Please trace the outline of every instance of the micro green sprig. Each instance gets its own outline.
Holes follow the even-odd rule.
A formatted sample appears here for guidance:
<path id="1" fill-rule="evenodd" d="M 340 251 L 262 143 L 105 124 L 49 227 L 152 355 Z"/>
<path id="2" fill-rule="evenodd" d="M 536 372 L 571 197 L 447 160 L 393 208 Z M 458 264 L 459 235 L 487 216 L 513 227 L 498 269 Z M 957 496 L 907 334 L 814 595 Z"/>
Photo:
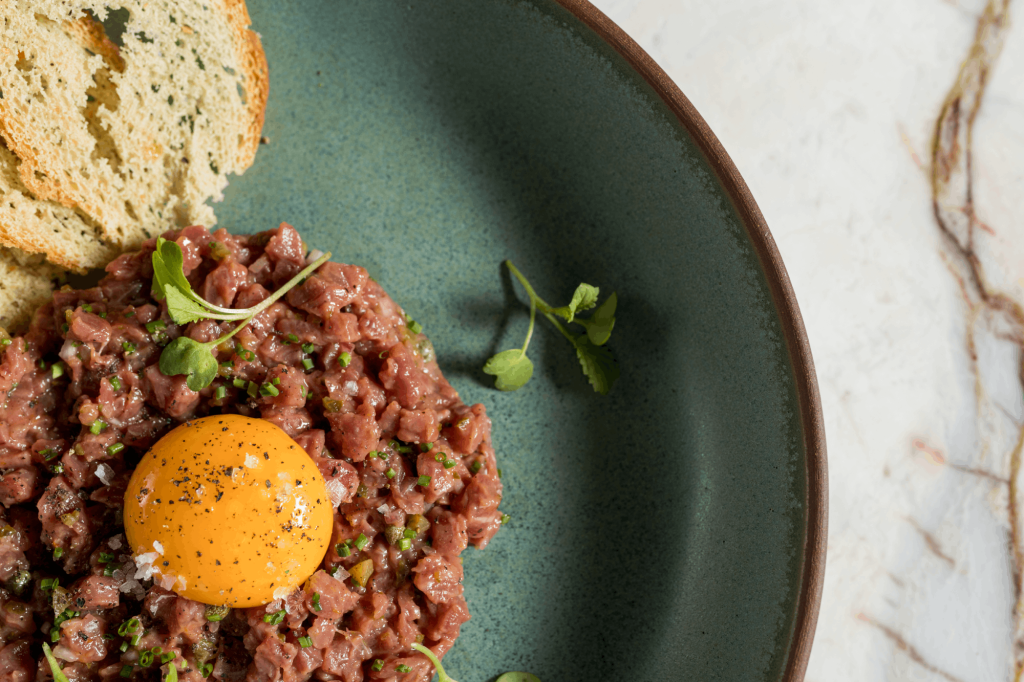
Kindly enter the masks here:
<path id="1" fill-rule="evenodd" d="M 530 320 L 523 347 L 500 352 L 488 360 L 482 371 L 496 377 L 495 387 L 504 391 L 514 391 L 526 384 L 533 375 L 533 364 L 526 354 L 534 329 L 536 314 L 538 310 L 574 347 L 583 372 L 596 392 L 606 396 L 619 374 L 619 368 L 610 350 L 605 347 L 614 326 L 617 297 L 614 292 L 598 306 L 599 288 L 583 282 L 577 287 L 569 304 L 561 307 L 552 307 L 538 296 L 528 281 L 510 261 L 504 261 L 509 270 L 523 286 L 530 299 Z M 575 335 L 568 324 L 577 324 L 584 328 L 584 333 Z M 580 318 L 576 314 L 596 308 L 589 318 Z"/>
<path id="2" fill-rule="evenodd" d="M 438 676 L 438 682 L 456 682 L 454 679 L 448 676 L 439 660 L 429 648 L 417 642 L 415 642 L 410 646 L 417 651 L 425 655 L 431 662 L 433 664 Z"/>
<path id="3" fill-rule="evenodd" d="M 331 252 L 326 253 L 305 268 L 266 299 L 254 306 L 243 309 L 224 308 L 205 301 L 193 291 L 183 271 L 183 256 L 180 247 L 174 242 L 159 238 L 152 259 L 154 272 L 152 292 L 155 298 L 166 301 L 168 312 L 175 323 L 182 324 L 207 319 L 241 322 L 235 328 L 223 336 L 207 343 L 201 343 L 185 336 L 178 337 L 163 349 L 159 361 L 159 369 L 166 376 L 187 374 L 186 383 L 190 389 L 198 391 L 210 385 L 217 375 L 218 364 L 213 352 L 216 347 L 231 338 L 249 324 L 253 317 L 269 307 L 313 272 L 331 257 Z"/>

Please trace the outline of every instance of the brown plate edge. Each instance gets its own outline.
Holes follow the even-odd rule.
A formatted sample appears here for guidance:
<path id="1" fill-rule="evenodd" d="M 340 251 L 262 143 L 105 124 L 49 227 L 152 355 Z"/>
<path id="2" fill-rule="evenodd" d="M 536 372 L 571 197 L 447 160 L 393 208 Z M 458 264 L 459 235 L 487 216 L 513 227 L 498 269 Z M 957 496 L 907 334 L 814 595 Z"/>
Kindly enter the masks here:
<path id="1" fill-rule="evenodd" d="M 801 682 L 805 674 L 812 646 L 823 589 L 827 538 L 827 509 L 828 491 L 826 446 L 820 396 L 809 342 L 796 297 L 780 254 L 766 222 L 749 189 L 727 152 L 706 122 L 679 88 L 648 54 L 617 25 L 587 0 L 554 0 L 574 15 L 619 53 L 645 80 L 675 114 L 699 147 L 731 199 L 744 224 L 766 274 L 766 278 L 781 321 L 795 375 L 807 460 L 806 483 L 807 523 L 802 570 L 803 576 L 791 646 L 785 664 L 782 682 Z"/>

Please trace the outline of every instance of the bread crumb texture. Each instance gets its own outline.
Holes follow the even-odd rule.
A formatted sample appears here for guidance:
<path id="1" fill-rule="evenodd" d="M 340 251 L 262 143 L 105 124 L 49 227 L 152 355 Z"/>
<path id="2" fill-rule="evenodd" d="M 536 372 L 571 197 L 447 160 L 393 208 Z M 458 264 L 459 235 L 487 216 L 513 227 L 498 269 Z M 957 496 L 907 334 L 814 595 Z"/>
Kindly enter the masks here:
<path id="1" fill-rule="evenodd" d="M 250 20 L 243 0 L 132 1 L 111 6 L 94 0 L 10 0 L 0 3 L 0 244 L 31 254 L 44 253 L 50 263 L 79 271 L 102 266 L 121 250 L 136 248 L 145 239 L 188 224 L 215 225 L 216 219 L 206 200 L 222 200 L 228 173 L 239 174 L 251 165 L 259 143 L 268 88 L 266 60 L 257 35 L 247 28 Z M 16 284 L 26 293 L 42 291 L 52 272 L 33 278 L 34 270 Z M 0 268 L 18 268 L 20 262 L 9 248 L 0 255 Z M 0 322 L 16 314 L 0 290 Z"/>

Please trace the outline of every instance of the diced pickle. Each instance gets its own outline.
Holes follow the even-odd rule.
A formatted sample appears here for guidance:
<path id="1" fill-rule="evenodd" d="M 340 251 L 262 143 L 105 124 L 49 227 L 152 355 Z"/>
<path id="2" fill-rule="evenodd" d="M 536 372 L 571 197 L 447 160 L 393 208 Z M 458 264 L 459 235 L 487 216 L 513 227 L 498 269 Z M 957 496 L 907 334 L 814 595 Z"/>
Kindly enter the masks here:
<path id="1" fill-rule="evenodd" d="M 211 639 L 204 638 L 192 645 L 193 657 L 198 664 L 202 665 L 212 658 L 216 651 L 216 643 Z"/>
<path id="2" fill-rule="evenodd" d="M 407 520 L 407 527 L 412 530 L 418 535 L 425 533 L 430 527 L 430 522 L 423 516 L 419 514 L 414 514 Z"/>
<path id="3" fill-rule="evenodd" d="M 385 535 L 389 544 L 395 547 L 402 538 L 405 529 L 400 526 L 388 525 L 385 531 Z"/>
<path id="4" fill-rule="evenodd" d="M 343 406 L 342 402 L 328 397 L 324 397 L 322 402 L 325 411 L 331 413 L 340 412 Z"/>
<path id="5" fill-rule="evenodd" d="M 26 570 L 21 570 L 14 573 L 4 584 L 9 591 L 20 596 L 25 592 L 31 583 L 31 574 Z"/>
<path id="6" fill-rule="evenodd" d="M 206 620 L 212 622 L 221 621 L 229 613 L 230 608 L 226 606 L 221 606 L 207 605 L 205 611 Z"/>
<path id="7" fill-rule="evenodd" d="M 212 241 L 209 244 L 211 255 L 215 260 L 221 261 L 231 255 L 231 251 L 227 246 L 220 242 Z"/>
<path id="8" fill-rule="evenodd" d="M 365 587 L 374 570 L 372 559 L 366 559 L 353 566 L 349 571 L 350 575 L 355 583 L 362 587 Z"/>

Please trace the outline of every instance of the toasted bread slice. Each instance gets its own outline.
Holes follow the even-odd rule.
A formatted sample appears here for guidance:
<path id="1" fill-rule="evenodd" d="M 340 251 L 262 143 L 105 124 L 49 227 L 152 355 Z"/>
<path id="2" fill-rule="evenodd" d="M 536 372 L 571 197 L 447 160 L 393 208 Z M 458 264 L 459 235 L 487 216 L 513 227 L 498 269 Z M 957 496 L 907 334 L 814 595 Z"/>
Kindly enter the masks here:
<path id="1" fill-rule="evenodd" d="M 0 158 L 0 172 L 22 197 L 44 204 L 57 222 L 58 205 L 82 221 L 73 228 L 46 234 L 45 221 L 4 215 L 0 204 L 0 243 L 45 253 L 53 262 L 79 270 L 94 266 L 117 250 L 136 247 L 140 242 L 171 227 L 199 223 L 211 225 L 217 222 L 206 200 L 220 200 L 229 173 L 241 173 L 251 164 L 259 142 L 268 85 L 266 61 L 257 36 L 246 28 L 250 20 L 242 0 L 138 0 L 117 3 L 129 13 L 120 48 L 106 35 L 100 22 L 107 18 L 108 8 L 99 0 L 10 0 L 0 5 L 0 132 L 14 158 Z M 99 231 L 102 242 L 90 246 L 82 239 L 83 225 Z M 21 185 L 10 180 L 12 165 Z"/>
<path id="2" fill-rule="evenodd" d="M 41 255 L 31 255 L 19 250 L 0 247 L 0 326 L 8 331 L 17 331 L 25 327 L 37 309 L 49 300 L 53 286 L 61 275 L 61 270 L 44 262 Z"/>
<path id="3" fill-rule="evenodd" d="M 36 199 L 23 183 L 19 171 L 20 160 L 6 148 L 0 138 L 0 243 L 31 253 L 46 254 L 51 263 L 70 269 L 82 270 L 88 268 L 102 267 L 118 253 L 116 247 L 106 241 L 100 226 L 79 211 L 56 202 Z M 4 310 L 0 305 L 0 318 Z"/>

